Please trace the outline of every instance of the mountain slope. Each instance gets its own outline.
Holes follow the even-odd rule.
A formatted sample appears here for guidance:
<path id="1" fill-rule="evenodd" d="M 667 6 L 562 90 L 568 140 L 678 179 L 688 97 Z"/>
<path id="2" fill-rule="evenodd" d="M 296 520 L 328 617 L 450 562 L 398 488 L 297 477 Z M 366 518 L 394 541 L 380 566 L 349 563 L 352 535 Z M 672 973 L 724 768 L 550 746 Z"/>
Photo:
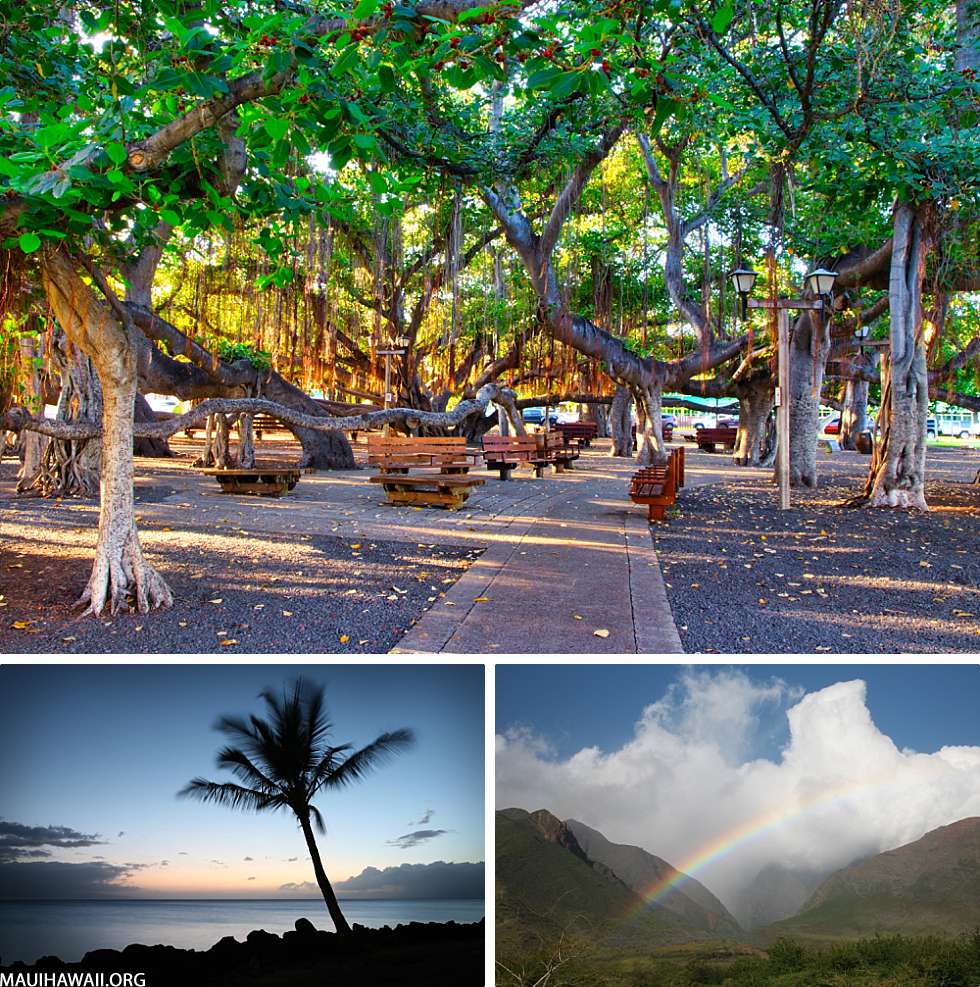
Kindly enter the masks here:
<path id="1" fill-rule="evenodd" d="M 828 870 L 816 871 L 800 868 L 791 868 L 774 862 L 763 867 L 746 887 L 740 891 L 734 906 L 735 915 L 741 926 L 748 930 L 757 929 L 798 914 L 816 890 L 829 875 Z"/>
<path id="2" fill-rule="evenodd" d="M 740 931 L 737 923 L 724 906 L 712 893 L 695 879 L 680 872 L 666 861 L 636 846 L 615 844 L 597 831 L 576 820 L 568 820 L 566 824 L 589 859 L 604 864 L 631 889 L 642 896 L 646 896 L 652 888 L 666 887 L 665 882 L 675 882 L 671 888 L 658 896 L 658 904 L 681 919 L 689 927 L 721 937 L 737 936 Z"/>
<path id="3" fill-rule="evenodd" d="M 980 927 L 980 818 L 973 817 L 932 831 L 913 843 L 871 857 L 832 874 L 817 889 L 797 916 L 770 926 L 766 936 L 793 935 L 819 938 L 852 937 L 886 933 L 953 935 Z"/>
<path id="4" fill-rule="evenodd" d="M 592 946 L 647 948 L 699 939 L 724 937 L 726 932 L 706 933 L 703 914 L 695 924 L 667 908 L 649 905 L 604 862 L 592 858 L 581 845 L 572 825 L 563 822 L 545 810 L 530 813 L 520 809 L 507 809 L 496 812 L 496 910 L 497 938 L 500 955 L 537 948 L 545 949 L 560 938 L 586 941 Z"/>

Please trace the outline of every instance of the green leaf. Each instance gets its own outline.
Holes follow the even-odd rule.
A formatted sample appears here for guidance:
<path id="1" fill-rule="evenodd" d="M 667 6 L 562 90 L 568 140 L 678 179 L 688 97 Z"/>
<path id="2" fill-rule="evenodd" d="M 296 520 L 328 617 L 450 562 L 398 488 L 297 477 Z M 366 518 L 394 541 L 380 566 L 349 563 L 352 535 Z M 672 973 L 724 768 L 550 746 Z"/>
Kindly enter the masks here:
<path id="1" fill-rule="evenodd" d="M 285 135 L 289 129 L 289 120 L 277 117 L 265 119 L 263 127 L 273 140 L 281 140 Z"/>
<path id="2" fill-rule="evenodd" d="M 41 245 L 41 240 L 34 232 L 26 232 L 20 236 L 18 242 L 21 250 L 26 254 L 32 253 L 39 249 Z"/>
<path id="3" fill-rule="evenodd" d="M 367 173 L 368 182 L 373 192 L 377 194 L 382 194 L 386 192 L 388 188 L 384 176 L 377 172 L 372 171 Z"/>
<path id="4" fill-rule="evenodd" d="M 720 34 L 725 31 L 733 19 L 734 15 L 734 4 L 725 4 L 716 11 L 711 23 L 712 29 L 716 34 Z"/>
<path id="5" fill-rule="evenodd" d="M 180 215 L 175 211 L 171 209 L 162 209 L 159 214 L 161 219 L 162 220 L 172 226 L 178 226 L 181 221 Z"/>
<path id="6" fill-rule="evenodd" d="M 117 142 L 111 143 L 105 146 L 105 152 L 114 164 L 120 165 L 127 160 L 128 154 L 126 147 L 122 144 Z"/>
<path id="7" fill-rule="evenodd" d="M 378 0 L 359 0 L 353 12 L 353 17 L 359 19 L 365 19 L 374 14 L 378 7 Z"/>
<path id="8" fill-rule="evenodd" d="M 673 100 L 662 96 L 658 99 L 654 119 L 651 125 L 651 135 L 655 135 L 659 132 L 664 122 L 676 111 L 678 104 Z"/>

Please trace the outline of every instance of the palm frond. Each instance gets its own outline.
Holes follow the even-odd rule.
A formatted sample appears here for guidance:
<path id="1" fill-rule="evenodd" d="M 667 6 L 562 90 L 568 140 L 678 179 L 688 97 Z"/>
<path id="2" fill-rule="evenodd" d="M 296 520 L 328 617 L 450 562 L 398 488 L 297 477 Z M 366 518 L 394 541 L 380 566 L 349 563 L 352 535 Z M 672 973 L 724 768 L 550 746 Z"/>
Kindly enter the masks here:
<path id="1" fill-rule="evenodd" d="M 258 812 L 283 807 L 285 803 L 282 796 L 252 789 L 232 783 L 219 783 L 196 777 L 186 786 L 178 792 L 178 797 L 190 797 L 206 803 L 211 802 L 232 808 Z"/>
<path id="2" fill-rule="evenodd" d="M 363 778 L 368 771 L 382 763 L 395 753 L 412 745 L 415 739 L 414 731 L 408 729 L 402 729 L 382 734 L 370 744 L 351 755 L 339 764 L 321 762 L 322 771 L 311 779 L 310 797 L 321 788 L 329 787 L 333 788 L 345 786 Z"/>
<path id="3" fill-rule="evenodd" d="M 318 832 L 322 834 L 326 833 L 326 826 L 322 816 L 318 809 L 310 804 L 308 810 L 311 818 Z"/>
<path id="4" fill-rule="evenodd" d="M 242 781 L 256 789 L 264 791 L 270 794 L 281 792 L 281 786 L 275 781 L 267 776 L 248 756 L 245 752 L 237 748 L 227 747 L 219 751 L 216 760 L 218 766 L 229 769 Z"/>

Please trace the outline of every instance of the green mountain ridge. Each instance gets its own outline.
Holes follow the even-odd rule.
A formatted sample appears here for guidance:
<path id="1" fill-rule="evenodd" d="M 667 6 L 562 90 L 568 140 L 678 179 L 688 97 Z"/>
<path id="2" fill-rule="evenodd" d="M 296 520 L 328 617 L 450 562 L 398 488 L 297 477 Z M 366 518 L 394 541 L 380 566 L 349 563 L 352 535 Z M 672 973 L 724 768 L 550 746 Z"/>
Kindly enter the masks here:
<path id="1" fill-rule="evenodd" d="M 646 853 L 638 848 L 619 847 L 582 824 L 565 823 L 546 810 L 507 809 L 496 812 L 496 912 L 498 952 L 506 954 L 544 948 L 560 939 L 587 940 L 590 945 L 619 949 L 645 950 L 671 944 L 730 937 L 738 932 L 737 924 L 708 890 L 697 884 L 694 893 L 712 906 L 710 912 L 678 889 L 671 893 L 671 908 L 649 904 L 608 864 L 623 850 L 634 865 L 629 876 L 635 881 L 643 867 L 678 871 L 649 854 L 650 861 L 643 861 L 635 855 Z M 607 860 L 596 859 L 583 847 L 579 834 L 592 849 Z"/>
<path id="2" fill-rule="evenodd" d="M 662 888 L 668 881 L 674 885 L 657 896 L 659 905 L 677 916 L 695 929 L 723 938 L 740 936 L 741 930 L 738 923 L 721 902 L 696 879 L 679 871 L 666 861 L 637 846 L 611 843 L 603 834 L 575 820 L 568 820 L 566 824 L 587 856 L 594 861 L 604 864 L 633 891 L 644 897 L 652 887 Z"/>
<path id="3" fill-rule="evenodd" d="M 769 942 L 781 936 L 817 939 L 855 938 L 880 934 L 929 935 L 953 936 L 980 928 L 980 817 L 971 817 L 931 831 L 912 843 L 872 856 L 833 873 L 820 885 L 795 917 L 771 924 L 761 937 Z"/>

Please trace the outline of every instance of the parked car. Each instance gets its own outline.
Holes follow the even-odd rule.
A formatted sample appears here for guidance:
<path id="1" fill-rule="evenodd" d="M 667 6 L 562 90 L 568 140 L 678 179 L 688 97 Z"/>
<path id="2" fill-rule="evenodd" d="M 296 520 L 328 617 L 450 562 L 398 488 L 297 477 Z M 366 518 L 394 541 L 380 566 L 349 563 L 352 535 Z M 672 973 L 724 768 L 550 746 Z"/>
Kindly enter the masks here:
<path id="1" fill-rule="evenodd" d="M 544 425 L 545 419 L 545 409 L 542 407 L 532 407 L 523 409 L 522 414 L 523 421 L 527 424 L 540 425 Z M 551 427 L 554 427 L 558 422 L 558 414 L 556 410 L 550 409 L 548 415 L 548 420 Z"/>
<path id="2" fill-rule="evenodd" d="M 718 428 L 738 428 L 739 426 L 740 419 L 738 415 L 723 415 L 718 417 Z"/>
<path id="3" fill-rule="evenodd" d="M 826 421 L 823 430 L 824 434 L 829 435 L 839 435 L 840 433 L 841 420 L 839 416 Z"/>
<path id="4" fill-rule="evenodd" d="M 668 413 L 661 414 L 661 422 L 662 426 L 669 426 L 672 428 L 677 428 L 677 419 L 676 415 Z"/>
<path id="5" fill-rule="evenodd" d="M 935 417 L 929 417 L 927 420 L 927 439 L 937 439 L 937 423 Z"/>

